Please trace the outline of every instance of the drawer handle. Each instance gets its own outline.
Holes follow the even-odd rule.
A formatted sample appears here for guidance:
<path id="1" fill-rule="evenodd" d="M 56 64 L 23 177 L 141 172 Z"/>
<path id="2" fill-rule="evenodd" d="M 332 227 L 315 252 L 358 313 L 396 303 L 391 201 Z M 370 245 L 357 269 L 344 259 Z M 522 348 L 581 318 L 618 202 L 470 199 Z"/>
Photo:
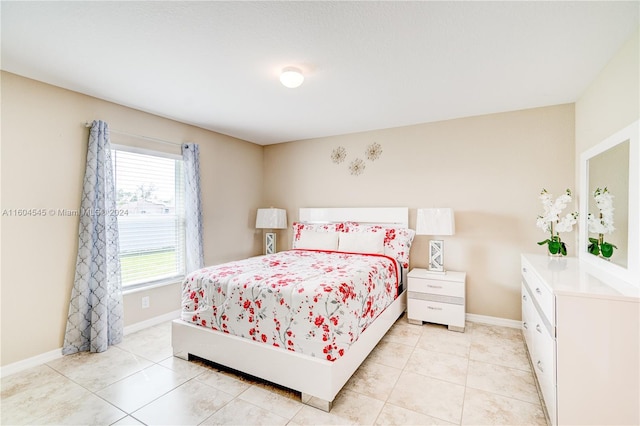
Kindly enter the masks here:
<path id="1" fill-rule="evenodd" d="M 538 369 L 543 373 L 544 373 L 544 369 L 543 369 L 541 361 L 538 361 L 536 365 L 537 365 Z"/>
<path id="2" fill-rule="evenodd" d="M 523 322 L 523 327 L 524 329 L 528 329 L 528 325 L 527 322 Z"/>
<path id="3" fill-rule="evenodd" d="M 527 268 L 525 267 L 523 267 L 522 270 L 525 274 L 527 272 Z"/>
<path id="4" fill-rule="evenodd" d="M 427 284 L 427 287 L 439 289 L 442 289 L 442 286 L 437 286 L 429 284 Z"/>
<path id="5" fill-rule="evenodd" d="M 542 333 L 542 331 L 540 325 L 541 324 L 536 324 L 536 331 L 539 331 L 537 332 Z"/>
<path id="6" fill-rule="evenodd" d="M 536 294 L 537 293 L 541 295 L 542 293 L 540 289 L 541 288 L 536 288 L 535 292 L 536 290 Z"/>
<path id="7" fill-rule="evenodd" d="M 527 301 L 527 299 L 526 295 L 523 295 L 522 297 L 524 301 Z"/>
<path id="8" fill-rule="evenodd" d="M 435 310 L 442 310 L 442 308 L 438 307 L 427 306 L 428 309 Z"/>

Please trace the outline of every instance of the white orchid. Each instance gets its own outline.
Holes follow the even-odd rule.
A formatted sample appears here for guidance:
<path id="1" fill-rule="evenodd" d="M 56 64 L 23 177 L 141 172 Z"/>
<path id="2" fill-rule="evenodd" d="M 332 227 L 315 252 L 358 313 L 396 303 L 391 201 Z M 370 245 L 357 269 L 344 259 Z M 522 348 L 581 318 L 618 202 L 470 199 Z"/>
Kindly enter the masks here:
<path id="1" fill-rule="evenodd" d="M 616 246 L 608 242 L 604 241 L 604 235 L 612 233 L 615 229 L 614 224 L 614 215 L 613 196 L 606 187 L 603 189 L 597 188 L 594 192 L 594 197 L 597 208 L 601 211 L 597 216 L 589 212 L 587 221 L 589 232 L 598 234 L 598 238 L 589 238 L 589 242 L 588 251 L 595 255 L 600 255 L 605 258 L 611 257 Z"/>
<path id="2" fill-rule="evenodd" d="M 578 212 L 573 212 L 568 214 L 556 223 L 555 228 L 557 232 L 571 232 L 572 228 L 577 222 L 578 216 Z"/>
<path id="3" fill-rule="evenodd" d="M 565 193 L 558 197 L 554 203 L 552 195 L 543 189 L 539 197 L 542 202 L 544 210 L 544 214 L 538 217 L 537 225 L 546 232 L 550 231 L 551 224 L 559 222 L 559 216 L 562 211 L 572 200 L 571 194 L 570 190 L 567 189 Z"/>
<path id="4" fill-rule="evenodd" d="M 589 232 L 600 234 L 610 234 L 615 230 L 614 223 L 614 213 L 613 200 L 614 196 L 610 193 L 606 187 L 602 190 L 598 187 L 594 192 L 594 198 L 596 202 L 596 205 L 600 212 L 600 215 L 595 215 L 589 212 L 588 221 Z"/>
<path id="5" fill-rule="evenodd" d="M 550 233 L 550 238 L 537 244 L 542 245 L 547 244 L 549 249 L 550 253 L 566 255 L 566 244 L 560 240 L 559 232 L 570 232 L 577 221 L 578 216 L 578 212 L 572 212 L 567 214 L 561 218 L 560 216 L 562 212 L 572 200 L 571 190 L 567 189 L 565 193 L 560 196 L 554 201 L 552 195 L 543 188 L 539 196 L 545 212 L 537 218 L 536 225 L 544 231 Z"/>

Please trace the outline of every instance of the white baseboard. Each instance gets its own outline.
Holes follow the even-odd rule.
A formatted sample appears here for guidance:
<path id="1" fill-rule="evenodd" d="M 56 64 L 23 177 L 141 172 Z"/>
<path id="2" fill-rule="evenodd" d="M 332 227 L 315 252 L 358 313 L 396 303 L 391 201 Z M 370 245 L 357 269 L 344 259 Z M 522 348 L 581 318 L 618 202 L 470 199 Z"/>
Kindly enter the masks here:
<path id="1" fill-rule="evenodd" d="M 151 318 L 147 320 L 132 324 L 128 326 L 124 327 L 123 333 L 125 336 L 132 333 L 169 321 L 180 318 L 181 314 L 181 310 L 177 310 L 155 317 Z"/>
<path id="2" fill-rule="evenodd" d="M 57 359 L 62 357 L 62 347 L 54 350 L 20 361 L 4 366 L 0 368 L 0 377 L 4 378 L 5 377 L 27 369 L 35 367 Z"/>
<path id="3" fill-rule="evenodd" d="M 54 350 L 28 358 L 24 360 L 20 361 L 0 367 L 0 378 L 14 374 L 27 369 L 39 366 L 48 362 L 53 361 L 62 357 L 62 347 Z M 180 318 L 180 310 L 178 310 L 124 327 L 123 334 L 125 335 L 133 333 L 158 324 Z"/>
<path id="4" fill-rule="evenodd" d="M 521 328 L 521 322 L 516 320 L 507 319 L 495 317 L 466 313 L 466 320 L 472 322 L 491 325 L 503 326 L 513 328 Z"/>
<path id="5" fill-rule="evenodd" d="M 0 367 L 0 377 L 8 376 L 30 368 L 38 366 L 62 357 L 62 347 L 21 361 L 20 361 Z M 124 327 L 123 334 L 127 335 L 180 317 L 181 310 L 176 310 L 159 316 Z M 521 322 L 519 321 L 495 317 L 466 313 L 466 320 L 477 323 L 502 326 L 513 328 L 521 328 Z"/>

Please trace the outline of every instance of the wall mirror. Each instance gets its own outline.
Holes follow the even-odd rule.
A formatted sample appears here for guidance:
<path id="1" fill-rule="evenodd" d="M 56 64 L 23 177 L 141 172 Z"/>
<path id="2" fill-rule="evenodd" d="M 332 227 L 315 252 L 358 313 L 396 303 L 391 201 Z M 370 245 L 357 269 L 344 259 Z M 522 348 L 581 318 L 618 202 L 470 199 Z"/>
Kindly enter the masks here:
<path id="1" fill-rule="evenodd" d="M 640 205 L 640 177 L 639 173 L 640 153 L 638 147 L 639 122 L 635 122 L 583 153 L 580 158 L 580 182 L 581 186 L 580 213 L 579 250 L 580 260 L 595 265 L 613 275 L 640 286 L 640 249 L 639 245 L 640 219 L 639 215 Z M 599 197 L 601 204 L 596 202 L 596 195 L 604 192 L 606 187 L 607 195 Z M 609 211 L 607 197 L 612 196 L 610 204 L 613 208 L 613 215 Z M 591 224 L 589 218 L 595 222 Z"/>

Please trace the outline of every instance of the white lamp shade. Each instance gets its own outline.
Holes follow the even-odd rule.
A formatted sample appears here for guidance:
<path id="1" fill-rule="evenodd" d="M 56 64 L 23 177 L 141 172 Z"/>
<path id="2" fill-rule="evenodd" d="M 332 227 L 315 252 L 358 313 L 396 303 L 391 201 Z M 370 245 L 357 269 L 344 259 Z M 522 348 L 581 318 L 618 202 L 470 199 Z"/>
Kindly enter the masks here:
<path id="1" fill-rule="evenodd" d="M 436 236 L 443 235 L 455 235 L 455 226 L 454 213 L 451 208 L 429 208 L 425 209 L 417 209 L 416 235 L 432 235 Z"/>
<path id="2" fill-rule="evenodd" d="M 262 208 L 257 210 L 256 228 L 261 229 L 285 229 L 287 226 L 286 210 L 277 208 Z"/>

